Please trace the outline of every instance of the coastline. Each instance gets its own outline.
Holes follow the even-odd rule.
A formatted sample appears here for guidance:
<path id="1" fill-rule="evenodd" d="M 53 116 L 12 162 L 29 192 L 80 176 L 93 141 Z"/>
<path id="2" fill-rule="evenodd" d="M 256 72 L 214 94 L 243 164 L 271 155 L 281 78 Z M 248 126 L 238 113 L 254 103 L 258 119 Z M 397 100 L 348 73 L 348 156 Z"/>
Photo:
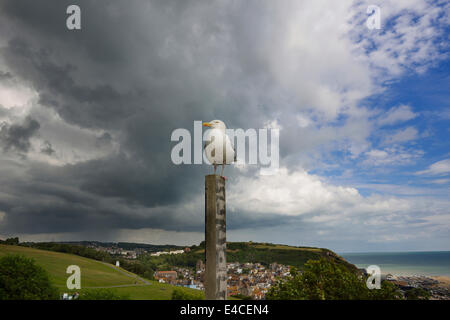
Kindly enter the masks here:
<path id="1" fill-rule="evenodd" d="M 405 276 L 387 274 L 382 276 L 382 280 L 388 281 L 392 283 L 399 288 L 403 295 L 406 296 L 410 290 L 417 289 L 424 289 L 429 295 L 429 300 L 450 300 L 450 276 L 427 276 L 423 275 Z"/>
<path id="2" fill-rule="evenodd" d="M 439 285 L 446 288 L 450 290 L 450 276 L 432 276 L 429 278 L 431 278 L 439 282 Z"/>
<path id="3" fill-rule="evenodd" d="M 377 252 L 355 253 L 342 253 L 340 254 L 344 259 L 353 264 L 358 268 L 366 270 L 369 266 L 374 265 L 378 266 L 381 271 L 381 279 L 394 283 L 405 295 L 410 290 L 417 288 L 426 290 L 430 295 L 430 299 L 435 300 L 450 300 L 450 251 L 431 251 L 429 252 Z"/>

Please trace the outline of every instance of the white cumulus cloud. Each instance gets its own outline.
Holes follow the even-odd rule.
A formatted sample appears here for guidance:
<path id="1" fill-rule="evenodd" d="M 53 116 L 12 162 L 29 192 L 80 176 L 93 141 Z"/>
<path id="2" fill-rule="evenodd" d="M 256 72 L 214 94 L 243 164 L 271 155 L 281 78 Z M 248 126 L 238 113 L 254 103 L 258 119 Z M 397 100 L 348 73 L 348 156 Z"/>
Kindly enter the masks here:
<path id="1" fill-rule="evenodd" d="M 450 173 L 450 159 L 446 159 L 437 162 L 429 166 L 428 169 L 422 171 L 418 171 L 417 174 L 424 175 L 445 175 Z"/>

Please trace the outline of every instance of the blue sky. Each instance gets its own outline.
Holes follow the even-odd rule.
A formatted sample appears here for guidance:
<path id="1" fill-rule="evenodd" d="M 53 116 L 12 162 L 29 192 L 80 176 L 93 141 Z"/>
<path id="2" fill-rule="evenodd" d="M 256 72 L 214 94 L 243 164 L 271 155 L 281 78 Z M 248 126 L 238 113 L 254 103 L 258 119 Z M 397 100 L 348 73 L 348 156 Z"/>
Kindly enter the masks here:
<path id="1" fill-rule="evenodd" d="M 406 136 L 407 141 L 402 142 L 401 146 L 409 153 L 420 152 L 416 159 L 403 163 L 394 162 L 380 166 L 372 167 L 360 166 L 361 159 L 351 159 L 346 152 L 338 152 L 333 160 L 342 161 L 349 164 L 339 167 L 338 169 L 324 172 L 332 177 L 336 177 L 336 181 L 346 181 L 338 178 L 345 171 L 356 167 L 353 178 L 354 180 L 366 183 L 378 183 L 400 185 L 421 188 L 425 195 L 437 195 L 448 198 L 449 188 L 448 172 L 437 175 L 418 175 L 417 172 L 427 169 L 431 164 L 448 159 L 450 153 L 449 124 L 449 98 L 448 91 L 450 87 L 450 64 L 448 60 L 444 60 L 422 74 L 410 72 L 401 77 L 391 84 L 386 85 L 386 90 L 381 94 L 374 95 L 361 102 L 369 108 L 388 111 L 404 105 L 412 114 L 411 119 L 382 126 L 378 132 L 374 133 L 370 140 L 374 147 L 381 149 L 393 145 L 386 143 L 386 138 L 404 130 L 410 130 L 412 136 Z M 367 188 L 360 188 L 361 194 L 367 194 L 374 190 Z"/>

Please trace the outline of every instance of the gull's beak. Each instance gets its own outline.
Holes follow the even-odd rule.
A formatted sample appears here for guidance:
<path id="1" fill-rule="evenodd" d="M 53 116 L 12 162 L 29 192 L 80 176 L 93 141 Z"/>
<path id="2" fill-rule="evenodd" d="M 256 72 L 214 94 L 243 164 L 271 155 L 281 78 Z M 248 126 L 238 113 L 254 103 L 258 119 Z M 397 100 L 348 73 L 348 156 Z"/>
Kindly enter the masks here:
<path id="1" fill-rule="evenodd" d="M 211 124 L 206 122 L 202 124 L 204 125 L 202 126 L 211 127 Z"/>

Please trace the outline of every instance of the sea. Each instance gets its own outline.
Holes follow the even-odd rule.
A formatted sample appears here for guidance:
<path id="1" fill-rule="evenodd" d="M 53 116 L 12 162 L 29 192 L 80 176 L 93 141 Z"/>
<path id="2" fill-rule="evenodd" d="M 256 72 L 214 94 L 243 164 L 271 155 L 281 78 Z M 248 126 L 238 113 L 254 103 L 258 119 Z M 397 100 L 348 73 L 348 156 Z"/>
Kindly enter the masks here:
<path id="1" fill-rule="evenodd" d="M 360 253 L 340 253 L 339 255 L 359 268 L 366 268 L 371 265 L 376 265 L 380 267 L 382 274 L 387 274 L 409 276 L 416 276 L 420 275 L 427 276 L 450 276 L 450 251 L 431 251 L 427 252 L 382 252 Z"/>

